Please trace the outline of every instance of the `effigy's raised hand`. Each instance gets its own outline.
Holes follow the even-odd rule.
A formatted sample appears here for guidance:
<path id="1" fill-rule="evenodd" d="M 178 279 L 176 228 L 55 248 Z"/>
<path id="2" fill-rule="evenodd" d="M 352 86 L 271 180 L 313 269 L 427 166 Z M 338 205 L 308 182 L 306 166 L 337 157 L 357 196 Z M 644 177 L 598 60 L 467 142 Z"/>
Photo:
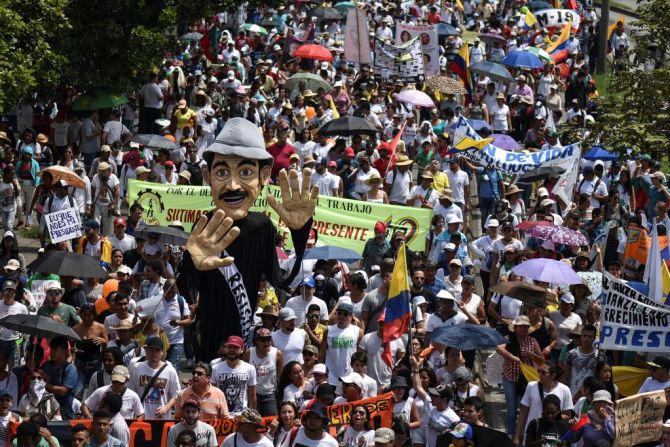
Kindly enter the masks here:
<path id="1" fill-rule="evenodd" d="M 280 171 L 278 179 L 282 197 L 282 202 L 280 203 L 271 195 L 267 196 L 268 203 L 277 213 L 282 221 L 290 228 L 296 230 L 301 228 L 313 217 L 318 197 L 318 186 L 315 186 L 310 189 L 312 170 L 308 168 L 303 169 L 302 187 L 300 187 L 297 171 L 292 170 L 287 174 L 286 170 Z"/>
<path id="2" fill-rule="evenodd" d="M 229 256 L 221 259 L 220 255 L 236 238 L 240 232 L 239 228 L 233 225 L 233 220 L 225 215 L 224 210 L 218 209 L 214 213 L 211 219 L 208 221 L 205 215 L 201 216 L 194 227 L 186 245 L 196 269 L 203 271 L 208 270 L 212 270 L 230 265 L 234 262 L 234 258 Z"/>

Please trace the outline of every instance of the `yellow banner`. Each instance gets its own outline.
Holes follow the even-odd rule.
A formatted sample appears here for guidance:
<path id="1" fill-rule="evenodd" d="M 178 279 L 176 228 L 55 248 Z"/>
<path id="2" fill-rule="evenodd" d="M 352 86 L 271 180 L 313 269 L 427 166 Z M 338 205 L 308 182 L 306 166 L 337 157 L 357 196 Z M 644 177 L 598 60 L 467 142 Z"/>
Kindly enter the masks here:
<path id="1" fill-rule="evenodd" d="M 393 231 L 401 230 L 405 232 L 408 247 L 414 251 L 424 251 L 426 236 L 430 229 L 432 211 L 428 209 L 387 205 L 320 195 L 313 222 L 313 227 L 318 233 L 319 241 L 324 244 L 348 248 L 362 253 L 366 241 L 374 236 L 374 224 L 378 221 L 386 222 L 388 228 L 388 237 Z M 144 210 L 143 219 L 147 224 L 166 225 L 175 220 L 181 221 L 186 231 L 190 231 L 191 227 L 203 213 L 206 213 L 215 208 L 209 187 L 202 186 L 169 185 L 131 180 L 129 184 L 129 203 L 141 203 Z M 269 216 L 281 235 L 285 238 L 286 246 L 291 249 L 291 241 L 287 228 L 267 203 L 266 194 L 272 194 L 281 202 L 281 192 L 278 186 L 267 186 L 250 211 L 263 212 Z"/>

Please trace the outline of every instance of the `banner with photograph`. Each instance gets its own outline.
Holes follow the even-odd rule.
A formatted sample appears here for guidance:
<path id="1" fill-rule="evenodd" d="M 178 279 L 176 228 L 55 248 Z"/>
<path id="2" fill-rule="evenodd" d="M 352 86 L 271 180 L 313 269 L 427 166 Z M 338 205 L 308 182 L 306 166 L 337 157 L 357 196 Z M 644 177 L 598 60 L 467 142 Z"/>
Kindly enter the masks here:
<path id="1" fill-rule="evenodd" d="M 325 196 L 319 196 L 312 227 L 319 233 L 319 241 L 324 244 L 348 248 L 361 254 L 367 240 L 374 237 L 374 225 L 378 220 L 387 223 L 390 238 L 392 232 L 399 230 L 404 231 L 409 248 L 416 251 L 425 250 L 425 238 L 431 227 L 432 210 L 428 209 L 389 205 Z M 215 208 L 209 187 L 202 186 L 169 185 L 131 180 L 129 184 L 129 200 L 131 204 L 137 202 L 143 206 L 143 220 L 150 225 L 166 225 L 171 221 L 180 220 L 188 232 L 201 215 Z M 285 239 L 287 248 L 292 248 L 290 234 L 287 227 L 279 220 L 278 216 L 267 203 L 266 194 L 272 194 L 281 202 L 281 192 L 278 186 L 267 186 L 257 199 L 251 211 L 263 212 L 270 217 L 278 231 Z"/>
<path id="2" fill-rule="evenodd" d="M 600 348 L 605 349 L 650 352 L 665 352 L 670 351 L 670 333 L 668 329 L 670 322 L 670 307 L 655 302 L 648 297 L 640 293 L 620 279 L 616 278 L 605 271 L 603 277 L 603 292 L 601 296 L 601 311 Z"/>
<path id="3" fill-rule="evenodd" d="M 426 76 L 436 76 L 440 74 L 439 55 L 439 46 L 436 25 L 411 26 L 405 23 L 398 22 L 396 26 L 396 33 L 397 39 L 401 45 L 408 42 L 414 38 L 418 38 L 421 44 L 422 54 L 424 65 L 424 71 Z"/>
<path id="4" fill-rule="evenodd" d="M 375 37 L 373 72 L 376 80 L 384 82 L 394 82 L 398 81 L 407 82 L 417 82 L 425 80 L 424 64 L 422 54 L 421 43 L 417 37 L 407 42 L 400 46 L 395 46 Z"/>

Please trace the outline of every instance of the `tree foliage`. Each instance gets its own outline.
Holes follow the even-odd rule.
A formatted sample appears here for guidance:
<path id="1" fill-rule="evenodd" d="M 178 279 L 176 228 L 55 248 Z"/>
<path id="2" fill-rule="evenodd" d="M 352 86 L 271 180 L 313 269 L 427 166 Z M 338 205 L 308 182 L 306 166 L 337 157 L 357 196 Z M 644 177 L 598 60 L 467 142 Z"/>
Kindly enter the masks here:
<path id="1" fill-rule="evenodd" d="M 609 149 L 613 149 L 624 154 L 627 148 L 632 148 L 638 152 L 654 153 L 660 158 L 665 154 L 670 154 L 670 61 L 666 55 L 670 55 L 670 3 L 666 0 L 648 0 L 639 4 L 637 11 L 641 20 L 632 23 L 632 37 L 636 45 L 632 53 L 638 66 L 630 71 L 614 74 L 609 91 L 605 92 L 599 108 L 600 112 L 596 126 L 596 131 L 601 134 L 603 144 Z M 652 60 L 645 71 L 643 64 Z"/>
<path id="2" fill-rule="evenodd" d="M 54 42 L 68 30 L 64 12 L 66 0 L 0 0 L 0 111 L 9 111 L 19 100 L 39 91 L 47 91 L 54 88 L 58 82 L 65 59 L 54 47 Z"/>

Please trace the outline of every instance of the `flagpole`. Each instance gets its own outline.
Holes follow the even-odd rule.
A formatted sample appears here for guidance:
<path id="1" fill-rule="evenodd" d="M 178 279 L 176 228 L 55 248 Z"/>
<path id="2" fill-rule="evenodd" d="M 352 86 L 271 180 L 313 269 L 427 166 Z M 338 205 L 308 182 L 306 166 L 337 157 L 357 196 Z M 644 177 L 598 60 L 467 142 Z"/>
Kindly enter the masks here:
<path id="1" fill-rule="evenodd" d="M 408 352 L 410 356 L 413 356 L 413 351 L 412 342 L 413 338 L 412 333 L 412 327 L 414 323 L 414 314 L 413 316 L 411 301 L 409 297 L 411 296 L 410 290 L 409 277 L 409 273 L 406 269 L 405 276 L 408 296 L 410 313 L 410 323 L 408 326 Z M 404 251 L 404 257 L 407 264 L 407 257 L 406 242 L 403 242 L 402 246 L 401 246 Z M 407 267 L 408 269 L 410 265 L 408 263 Z"/>

